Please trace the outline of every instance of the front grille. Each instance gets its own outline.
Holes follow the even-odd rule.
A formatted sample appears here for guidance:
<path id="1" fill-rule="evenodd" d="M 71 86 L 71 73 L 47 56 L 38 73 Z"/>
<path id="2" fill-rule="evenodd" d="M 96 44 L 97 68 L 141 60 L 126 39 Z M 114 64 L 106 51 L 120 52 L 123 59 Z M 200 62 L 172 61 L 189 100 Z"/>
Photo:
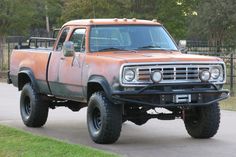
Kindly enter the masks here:
<path id="1" fill-rule="evenodd" d="M 137 81 L 141 83 L 148 83 L 152 82 L 151 79 L 151 73 L 155 71 L 161 71 L 163 75 L 163 79 L 160 83 L 182 82 L 190 82 L 188 81 L 195 82 L 200 82 L 199 75 L 199 73 L 203 70 L 209 70 L 209 65 L 156 65 L 158 66 L 137 67 Z"/>

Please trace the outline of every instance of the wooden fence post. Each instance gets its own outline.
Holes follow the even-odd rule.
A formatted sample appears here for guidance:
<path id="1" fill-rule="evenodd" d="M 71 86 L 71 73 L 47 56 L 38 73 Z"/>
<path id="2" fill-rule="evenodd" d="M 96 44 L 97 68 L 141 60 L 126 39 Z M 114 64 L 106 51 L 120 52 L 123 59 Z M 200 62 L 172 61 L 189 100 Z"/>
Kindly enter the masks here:
<path id="1" fill-rule="evenodd" d="M 230 69 L 230 92 L 231 96 L 234 96 L 234 53 L 231 53 L 230 58 L 230 66 L 231 64 Z"/>
<path id="2" fill-rule="evenodd" d="M 4 44 L 0 43 L 0 72 L 3 68 L 3 56 L 4 58 L 3 51 L 3 45 Z M 1 41 L 0 40 L 0 42 L 1 42 Z"/>

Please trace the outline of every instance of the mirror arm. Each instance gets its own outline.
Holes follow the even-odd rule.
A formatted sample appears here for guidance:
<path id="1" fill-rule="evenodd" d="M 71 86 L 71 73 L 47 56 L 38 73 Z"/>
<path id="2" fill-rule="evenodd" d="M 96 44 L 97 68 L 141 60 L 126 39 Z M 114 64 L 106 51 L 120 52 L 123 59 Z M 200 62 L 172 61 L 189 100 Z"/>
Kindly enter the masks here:
<path id="1" fill-rule="evenodd" d="M 188 48 L 186 47 L 181 47 L 180 46 L 179 51 L 185 54 L 189 53 L 188 52 Z"/>

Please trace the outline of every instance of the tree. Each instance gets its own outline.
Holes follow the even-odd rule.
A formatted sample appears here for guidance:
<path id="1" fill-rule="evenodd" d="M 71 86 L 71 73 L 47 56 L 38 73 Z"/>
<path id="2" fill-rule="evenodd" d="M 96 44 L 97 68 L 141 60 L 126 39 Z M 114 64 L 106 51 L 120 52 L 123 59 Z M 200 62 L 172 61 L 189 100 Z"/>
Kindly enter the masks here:
<path id="1" fill-rule="evenodd" d="M 3 45 L 5 41 L 5 37 L 6 35 L 25 34 L 30 25 L 30 22 L 33 14 L 33 10 L 30 6 L 32 0 L 20 0 L 16 1 L 10 0 L 1 0 L 0 5 L 0 59 L 2 64 L 3 62 L 4 57 L 3 52 Z"/>
<path id="2" fill-rule="evenodd" d="M 177 3 L 177 1 L 175 0 L 167 0 L 169 1 L 163 0 L 159 0 L 157 11 L 157 13 L 156 13 L 159 19 L 166 27 L 174 37 L 176 40 L 182 39 L 186 37 L 187 25 L 186 20 L 187 16 L 185 14 L 185 9 L 183 3 Z"/>
<path id="3" fill-rule="evenodd" d="M 34 8 L 34 13 L 31 22 L 30 31 L 31 29 L 31 35 L 38 36 L 43 36 L 47 35 L 46 32 L 46 16 L 50 17 L 49 18 L 49 25 L 50 29 L 53 29 L 55 27 L 59 27 L 58 22 L 59 24 L 62 8 L 63 0 L 32 0 L 34 1 L 31 5 L 32 8 Z"/>
<path id="4" fill-rule="evenodd" d="M 149 0 L 148 2 L 145 0 L 129 0 L 125 1 L 121 0 L 65 0 L 64 5 L 64 9 L 62 15 L 61 22 L 65 22 L 72 19 L 95 18 L 131 18 L 135 17 L 136 18 L 152 20 L 153 19 L 159 19 L 170 31 L 173 36 L 178 39 L 185 37 L 186 28 L 186 24 L 185 6 L 180 4 L 177 0 Z"/>
<path id="5" fill-rule="evenodd" d="M 208 40 L 210 45 L 215 46 L 219 46 L 225 44 L 235 44 L 236 21 L 236 12 L 235 8 L 236 6 L 236 2 L 233 0 L 228 0 L 224 1 L 218 0 L 199 0 L 199 2 L 197 6 L 196 7 L 196 14 L 192 16 L 190 16 L 191 21 L 190 24 L 190 35 L 195 36 L 199 36 L 203 39 L 207 39 Z"/>
<path id="6" fill-rule="evenodd" d="M 49 17 L 51 29 L 53 27 L 59 26 L 57 24 L 61 14 L 63 0 L 40 0 L 42 1 L 36 0 L 1 0 L 0 3 L 0 63 L 3 63 L 4 56 L 3 53 L 3 45 L 5 42 L 5 37 L 8 35 L 23 35 L 28 36 L 29 34 L 33 35 L 34 30 L 38 30 L 43 29 L 44 31 L 46 26 L 45 22 L 45 18 L 47 14 Z M 48 8 L 48 12 L 46 12 L 46 8 L 45 6 L 49 7 Z"/>
<path id="7" fill-rule="evenodd" d="M 27 32 L 27 30 L 31 23 L 30 22 L 33 16 L 33 9 L 31 6 L 32 0 L 20 0 L 16 1 L 6 0 L 1 0 L 0 7 L 0 35 L 1 37 L 6 35 L 9 34 L 23 34 Z"/>
<path id="8" fill-rule="evenodd" d="M 47 15 L 48 14 L 50 20 L 51 28 L 55 26 L 56 27 L 61 14 L 63 0 L 40 0 L 42 1 L 34 0 L 19 0 L 15 1 L 11 0 L 1 0 L 0 5 L 0 37 L 2 37 L 8 35 L 26 35 L 30 33 L 30 30 L 38 28 L 44 28 L 44 30 L 46 26 L 45 21 L 46 14 L 46 10 L 45 6 L 47 5 L 48 9 Z"/>

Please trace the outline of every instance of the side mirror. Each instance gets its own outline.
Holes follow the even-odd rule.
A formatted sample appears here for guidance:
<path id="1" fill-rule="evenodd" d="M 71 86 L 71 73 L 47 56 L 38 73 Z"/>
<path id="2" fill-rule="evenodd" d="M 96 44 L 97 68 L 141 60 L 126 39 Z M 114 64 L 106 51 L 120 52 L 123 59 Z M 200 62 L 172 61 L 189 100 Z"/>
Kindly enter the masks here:
<path id="1" fill-rule="evenodd" d="M 183 53 L 187 53 L 188 49 L 187 48 L 187 41 L 185 40 L 180 40 L 178 46 L 179 50 Z"/>
<path id="2" fill-rule="evenodd" d="M 74 56 L 75 51 L 74 48 L 74 43 L 70 41 L 65 41 L 63 44 L 63 49 L 62 50 L 65 57 L 70 57 Z"/>
<path id="3" fill-rule="evenodd" d="M 181 47 L 186 48 L 187 44 L 187 41 L 185 40 L 180 40 L 178 46 Z"/>

